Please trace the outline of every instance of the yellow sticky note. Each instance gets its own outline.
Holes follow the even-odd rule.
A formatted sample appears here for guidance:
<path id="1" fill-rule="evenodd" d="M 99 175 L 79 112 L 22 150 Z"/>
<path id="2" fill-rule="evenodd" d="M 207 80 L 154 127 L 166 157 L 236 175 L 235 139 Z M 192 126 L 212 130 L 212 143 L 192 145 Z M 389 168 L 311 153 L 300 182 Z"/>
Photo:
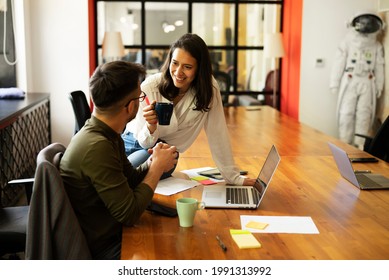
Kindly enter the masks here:
<path id="1" fill-rule="evenodd" d="M 262 230 L 266 228 L 269 224 L 260 222 L 253 221 L 249 221 L 245 226 L 248 228 L 258 229 Z"/>
<path id="2" fill-rule="evenodd" d="M 240 249 L 257 248 L 261 248 L 261 244 L 259 242 L 250 231 L 246 230 L 238 230 L 230 229 L 230 233 L 233 239 Z"/>
<path id="3" fill-rule="evenodd" d="M 196 177 L 191 177 L 192 180 L 199 181 L 199 182 L 205 180 L 210 179 L 208 177 L 202 176 L 194 176 Z"/>

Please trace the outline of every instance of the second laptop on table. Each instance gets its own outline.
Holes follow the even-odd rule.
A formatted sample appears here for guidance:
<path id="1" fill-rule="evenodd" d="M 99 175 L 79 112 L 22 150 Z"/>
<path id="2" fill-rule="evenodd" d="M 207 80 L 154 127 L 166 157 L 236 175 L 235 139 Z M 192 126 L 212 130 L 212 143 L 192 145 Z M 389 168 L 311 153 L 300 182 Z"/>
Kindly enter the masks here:
<path id="1" fill-rule="evenodd" d="M 346 152 L 332 143 L 328 142 L 328 143 L 341 176 L 347 180 L 355 186 L 363 190 L 370 189 L 389 189 L 389 178 L 383 176 L 379 174 L 363 173 L 354 172 L 352 164 Z"/>

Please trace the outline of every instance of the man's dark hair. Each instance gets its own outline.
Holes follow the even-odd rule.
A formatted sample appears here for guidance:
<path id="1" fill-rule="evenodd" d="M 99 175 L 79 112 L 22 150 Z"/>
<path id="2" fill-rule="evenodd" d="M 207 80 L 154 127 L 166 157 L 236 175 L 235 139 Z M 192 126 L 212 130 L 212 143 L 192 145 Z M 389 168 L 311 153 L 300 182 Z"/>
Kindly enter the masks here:
<path id="1" fill-rule="evenodd" d="M 112 61 L 98 66 L 90 79 L 90 93 L 95 106 L 99 108 L 107 108 L 122 100 L 138 87 L 138 82 L 142 80 L 146 74 L 144 67 L 140 64 L 122 61 Z"/>

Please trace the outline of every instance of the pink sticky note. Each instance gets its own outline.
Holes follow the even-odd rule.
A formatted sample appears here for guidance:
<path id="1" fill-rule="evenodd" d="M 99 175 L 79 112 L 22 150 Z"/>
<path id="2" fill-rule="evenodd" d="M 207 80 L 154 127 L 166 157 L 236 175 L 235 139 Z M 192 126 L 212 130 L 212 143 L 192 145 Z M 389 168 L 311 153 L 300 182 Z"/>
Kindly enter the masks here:
<path id="1" fill-rule="evenodd" d="M 217 183 L 211 180 L 204 180 L 199 182 L 204 185 L 210 185 L 215 184 Z"/>

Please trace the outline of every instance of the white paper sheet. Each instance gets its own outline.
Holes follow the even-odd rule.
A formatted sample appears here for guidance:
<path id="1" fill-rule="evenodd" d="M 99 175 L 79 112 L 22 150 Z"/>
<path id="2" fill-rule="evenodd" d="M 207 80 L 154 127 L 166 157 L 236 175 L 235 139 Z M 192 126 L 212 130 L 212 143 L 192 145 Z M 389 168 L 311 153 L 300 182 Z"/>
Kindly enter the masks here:
<path id="1" fill-rule="evenodd" d="M 159 181 L 159 182 L 155 191 L 155 193 L 168 196 L 177 193 L 194 187 L 195 186 L 199 185 L 199 183 L 195 181 L 182 179 L 180 178 L 171 177 L 164 179 Z"/>
<path id="2" fill-rule="evenodd" d="M 311 234 L 319 234 L 319 232 L 311 217 L 303 216 L 259 216 L 241 215 L 241 225 L 242 229 L 250 231 L 254 233 L 288 233 Z M 244 225 L 251 221 L 259 222 L 263 223 L 267 223 L 269 225 L 263 230 L 258 229 L 248 228 Z"/>

